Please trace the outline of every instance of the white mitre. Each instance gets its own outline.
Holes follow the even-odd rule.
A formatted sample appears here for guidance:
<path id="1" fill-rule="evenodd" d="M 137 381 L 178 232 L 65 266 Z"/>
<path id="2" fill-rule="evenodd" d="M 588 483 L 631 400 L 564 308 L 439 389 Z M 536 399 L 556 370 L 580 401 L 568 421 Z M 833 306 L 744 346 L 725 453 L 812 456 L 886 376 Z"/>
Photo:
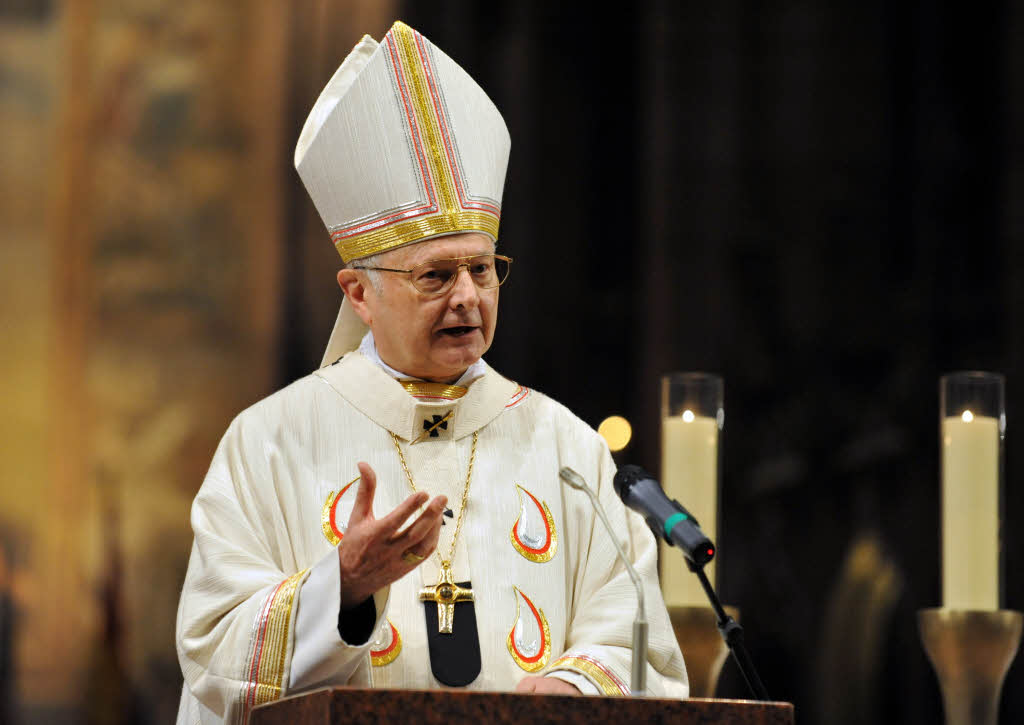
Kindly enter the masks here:
<path id="1" fill-rule="evenodd" d="M 463 232 L 482 232 L 497 241 L 504 180 L 511 140 L 500 112 L 476 82 L 458 65 L 422 35 L 400 21 L 395 23 L 380 43 L 365 35 L 343 62 L 319 96 L 305 123 L 295 150 L 294 165 L 345 263 L 405 245 L 444 235 Z M 367 329 L 347 301 L 343 302 L 321 366 L 356 348 Z"/>

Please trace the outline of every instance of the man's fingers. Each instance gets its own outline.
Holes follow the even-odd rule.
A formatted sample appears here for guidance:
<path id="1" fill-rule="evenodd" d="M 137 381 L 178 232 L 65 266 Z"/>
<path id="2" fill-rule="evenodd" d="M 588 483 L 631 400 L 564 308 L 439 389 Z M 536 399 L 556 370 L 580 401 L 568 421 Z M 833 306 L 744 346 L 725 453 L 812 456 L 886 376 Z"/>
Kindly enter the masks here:
<path id="1" fill-rule="evenodd" d="M 418 555 L 425 556 L 432 552 L 436 544 L 442 522 L 443 512 L 448 500 L 443 496 L 437 496 L 430 504 L 422 514 L 398 536 L 394 537 L 393 541 L 399 542 L 404 550 L 414 549 Z"/>
<path id="2" fill-rule="evenodd" d="M 581 691 L 573 685 L 557 678 L 540 676 L 527 676 L 520 681 L 516 686 L 515 691 L 523 693 L 551 694 L 566 695 L 582 695 Z"/>
<path id="3" fill-rule="evenodd" d="M 373 519 L 372 508 L 375 491 L 376 481 L 375 471 L 365 462 L 359 462 L 358 467 L 361 479 L 358 488 L 356 497 L 350 517 L 350 523 L 363 519 Z"/>
<path id="4" fill-rule="evenodd" d="M 515 688 L 515 692 L 526 693 L 534 692 L 536 689 L 536 682 L 539 678 L 535 676 L 527 676 L 518 682 Z"/>
<path id="5" fill-rule="evenodd" d="M 419 491 L 412 494 L 401 503 L 393 510 L 385 516 L 379 520 L 382 528 L 392 534 L 399 529 L 404 522 L 421 506 L 427 501 L 429 495 L 424 492 Z"/>

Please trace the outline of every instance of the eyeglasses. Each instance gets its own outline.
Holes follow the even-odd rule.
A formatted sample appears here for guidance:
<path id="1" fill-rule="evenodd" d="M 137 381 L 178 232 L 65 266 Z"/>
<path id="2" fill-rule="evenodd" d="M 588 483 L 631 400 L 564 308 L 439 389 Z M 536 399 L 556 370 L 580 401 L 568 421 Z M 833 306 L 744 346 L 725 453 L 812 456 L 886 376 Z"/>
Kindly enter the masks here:
<path id="1" fill-rule="evenodd" d="M 465 267 L 476 286 L 481 289 L 490 289 L 498 287 L 507 280 L 513 259 L 502 255 L 488 254 L 429 261 L 418 265 L 409 270 L 375 267 L 350 267 L 354 269 L 385 271 L 410 275 L 409 280 L 418 291 L 431 296 L 443 294 L 453 286 L 461 268 Z"/>

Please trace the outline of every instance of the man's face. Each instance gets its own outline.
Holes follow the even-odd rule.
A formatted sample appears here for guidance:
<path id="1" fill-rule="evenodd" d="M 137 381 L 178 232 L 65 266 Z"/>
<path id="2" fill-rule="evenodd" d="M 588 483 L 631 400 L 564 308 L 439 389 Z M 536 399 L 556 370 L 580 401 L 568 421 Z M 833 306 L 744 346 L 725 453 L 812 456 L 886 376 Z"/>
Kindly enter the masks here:
<path id="1" fill-rule="evenodd" d="M 499 289 L 478 289 L 465 268 L 461 268 L 452 287 L 438 296 L 427 296 L 415 289 L 409 280 L 409 275 L 381 271 L 382 292 L 378 293 L 368 281 L 365 287 L 365 309 L 369 318 L 360 313 L 373 332 L 378 353 L 388 365 L 406 374 L 432 381 L 452 382 L 487 351 L 492 343 L 497 315 Z M 410 245 L 385 254 L 378 266 L 408 270 L 427 261 L 494 253 L 494 245 L 485 234 L 464 232 Z"/>

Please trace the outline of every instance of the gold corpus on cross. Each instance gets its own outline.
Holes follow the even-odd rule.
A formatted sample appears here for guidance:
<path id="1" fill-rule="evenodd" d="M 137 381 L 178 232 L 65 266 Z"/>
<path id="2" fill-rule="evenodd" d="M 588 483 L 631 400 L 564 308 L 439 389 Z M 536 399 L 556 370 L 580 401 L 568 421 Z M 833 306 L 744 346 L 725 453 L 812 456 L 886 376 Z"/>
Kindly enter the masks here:
<path id="1" fill-rule="evenodd" d="M 461 587 L 454 583 L 452 570 L 448 561 L 442 561 L 438 581 L 435 585 L 424 587 L 419 593 L 419 599 L 424 602 L 431 601 L 437 603 L 438 621 L 438 629 L 441 634 L 449 634 L 453 633 L 454 613 L 454 607 L 457 602 L 474 602 L 474 597 L 472 589 Z"/>

